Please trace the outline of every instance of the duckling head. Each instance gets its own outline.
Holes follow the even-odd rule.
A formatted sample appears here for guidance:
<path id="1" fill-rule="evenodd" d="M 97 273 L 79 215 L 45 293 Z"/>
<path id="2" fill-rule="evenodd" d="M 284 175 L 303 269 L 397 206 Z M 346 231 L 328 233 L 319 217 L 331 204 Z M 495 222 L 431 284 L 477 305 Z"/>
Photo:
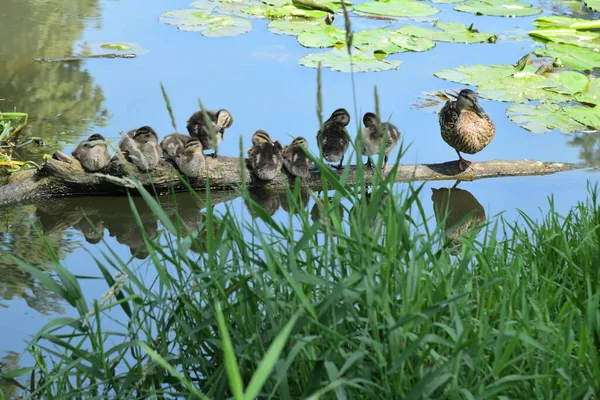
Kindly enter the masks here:
<path id="1" fill-rule="evenodd" d="M 257 145 L 261 143 L 272 143 L 272 140 L 267 132 L 263 130 L 257 130 L 253 135 L 252 139 L 252 143 L 253 145 Z"/>
<path id="2" fill-rule="evenodd" d="M 150 126 L 144 126 L 137 129 L 133 136 L 133 140 L 136 142 L 141 143 L 155 142 L 158 143 L 158 137 L 155 131 Z"/>
<path id="3" fill-rule="evenodd" d="M 223 139 L 224 131 L 226 129 L 230 127 L 233 123 L 233 119 L 231 115 L 227 110 L 223 109 L 217 111 L 217 118 L 215 130 L 221 134 L 221 139 Z"/>
<path id="4" fill-rule="evenodd" d="M 93 147 L 100 145 L 102 146 L 106 146 L 105 138 L 100 134 L 97 133 L 92 135 L 87 139 L 87 144 L 88 146 Z"/>
<path id="5" fill-rule="evenodd" d="M 344 126 L 348 125 L 350 121 L 350 116 L 347 110 L 343 108 L 340 108 L 334 111 L 329 119 L 329 121 L 333 121 L 338 124 L 340 124 Z"/>
<path id="6" fill-rule="evenodd" d="M 368 112 L 364 114 L 363 118 L 363 122 L 366 128 L 367 127 L 373 127 L 377 126 L 377 115 L 371 112 Z"/>
<path id="7" fill-rule="evenodd" d="M 477 94 L 473 91 L 469 89 L 464 89 L 459 92 L 457 99 L 457 106 L 459 110 L 470 110 L 474 112 L 479 116 L 483 118 L 487 117 L 487 114 L 479 104 L 478 101 Z"/>
<path id="8" fill-rule="evenodd" d="M 308 149 L 308 144 L 307 140 L 303 137 L 297 137 L 292 141 L 291 146 L 302 146 Z"/>
<path id="9" fill-rule="evenodd" d="M 199 152 L 202 153 L 203 151 L 203 147 L 200 141 L 196 139 L 191 139 L 185 144 L 184 149 L 185 152 L 191 152 L 195 153 Z"/>

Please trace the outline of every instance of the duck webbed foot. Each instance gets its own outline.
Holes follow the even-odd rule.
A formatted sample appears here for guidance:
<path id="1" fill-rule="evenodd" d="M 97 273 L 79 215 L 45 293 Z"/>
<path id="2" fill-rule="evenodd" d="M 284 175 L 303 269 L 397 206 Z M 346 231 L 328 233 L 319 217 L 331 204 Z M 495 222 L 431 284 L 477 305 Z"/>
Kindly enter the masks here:
<path id="1" fill-rule="evenodd" d="M 337 170 L 343 170 L 344 168 L 343 163 L 344 157 L 342 157 L 338 165 L 330 165 Z"/>
<path id="2" fill-rule="evenodd" d="M 474 170 L 473 165 L 474 167 L 475 162 L 470 161 L 463 158 L 457 150 L 457 154 L 459 155 L 459 167 L 461 171 Z"/>
<path id="3" fill-rule="evenodd" d="M 373 170 L 373 166 L 370 158 L 369 157 L 367 163 L 364 164 L 364 166 L 372 170 Z"/>

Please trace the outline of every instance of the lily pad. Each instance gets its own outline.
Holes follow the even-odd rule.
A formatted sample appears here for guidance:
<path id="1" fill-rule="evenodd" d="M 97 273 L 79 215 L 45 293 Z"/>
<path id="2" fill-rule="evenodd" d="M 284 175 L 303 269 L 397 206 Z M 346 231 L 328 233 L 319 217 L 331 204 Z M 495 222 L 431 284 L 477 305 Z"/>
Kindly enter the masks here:
<path id="1" fill-rule="evenodd" d="M 545 42 L 550 42 L 562 44 L 569 44 L 594 50 L 600 48 L 600 33 L 598 33 L 587 31 L 583 31 L 570 28 L 539 28 L 529 32 L 529 35 L 535 39 Z"/>
<path id="2" fill-rule="evenodd" d="M 440 29 L 432 29 L 415 26 L 403 26 L 396 32 L 437 41 L 446 42 L 469 43 L 486 42 L 494 43 L 497 39 L 497 35 L 490 33 L 482 32 L 478 32 L 474 30 L 469 30 L 464 24 L 453 22 L 438 22 L 436 27 Z"/>
<path id="3" fill-rule="evenodd" d="M 599 11 L 600 13 L 600 0 L 584 0 L 584 2 L 588 8 L 589 8 L 595 11 Z"/>
<path id="4" fill-rule="evenodd" d="M 146 54 L 148 50 L 143 48 L 137 43 L 128 42 L 116 43 L 108 43 L 110 44 L 102 43 L 76 42 L 74 45 L 74 56 L 90 56 L 108 54 L 112 54 L 120 52 L 132 53 L 138 56 Z"/>
<path id="5" fill-rule="evenodd" d="M 106 44 L 102 44 L 100 47 L 104 49 L 114 50 L 121 51 L 131 51 L 132 47 L 126 44 L 122 43 L 110 43 Z"/>
<path id="6" fill-rule="evenodd" d="M 322 21 L 312 20 L 308 20 L 304 18 L 291 18 L 289 19 L 279 19 L 271 21 L 267 26 L 268 30 L 275 34 L 297 36 L 302 32 L 316 28 L 318 26 L 328 26 Z"/>
<path id="7" fill-rule="evenodd" d="M 426 38 L 408 35 L 396 31 L 390 36 L 390 41 L 394 44 L 410 51 L 417 52 L 423 52 L 435 47 L 435 43 L 433 41 Z"/>
<path id="8" fill-rule="evenodd" d="M 548 43 L 545 48 L 536 49 L 534 53 L 538 56 L 546 56 L 559 59 L 566 67 L 579 70 L 589 71 L 596 67 L 600 66 L 600 53 L 591 49 L 581 48 L 574 45 Z"/>
<path id="9" fill-rule="evenodd" d="M 248 7 L 241 10 L 248 15 L 270 19 L 280 19 L 290 17 L 312 19 L 317 19 L 324 18 L 329 13 L 319 10 L 309 10 L 297 7 L 291 4 L 278 7 L 265 5 L 259 5 Z"/>
<path id="10" fill-rule="evenodd" d="M 550 27 L 554 28 L 561 27 L 579 30 L 600 29 L 600 20 L 590 20 L 560 16 L 545 16 L 535 19 L 533 22 L 534 25 L 540 27 Z"/>
<path id="11" fill-rule="evenodd" d="M 164 13 L 159 19 L 159 21 L 166 24 L 175 25 L 182 31 L 188 31 L 201 32 L 204 36 L 215 37 L 235 36 L 247 33 L 252 28 L 252 24 L 249 20 L 226 15 L 206 14 L 195 9 L 185 9 L 181 10 L 177 10 Z"/>
<path id="12" fill-rule="evenodd" d="M 571 96 L 585 92 L 587 90 L 589 82 L 589 78 L 585 75 L 581 73 L 573 71 L 561 71 L 557 73 L 549 74 L 548 81 L 549 86 L 545 88 L 545 90 L 562 94 L 571 95 Z"/>
<path id="13" fill-rule="evenodd" d="M 507 108 L 507 112 L 509 119 L 518 124 L 525 129 L 535 133 L 546 133 L 555 129 L 563 133 L 580 132 L 587 128 L 566 114 L 561 107 L 553 104 L 528 105 L 522 104 L 516 104 Z"/>
<path id="14" fill-rule="evenodd" d="M 430 0 L 431 2 L 439 4 L 449 4 L 460 3 L 466 0 Z"/>
<path id="15" fill-rule="evenodd" d="M 581 103 L 595 105 L 600 107 L 600 78 L 590 79 L 588 87 L 586 91 L 576 96 L 575 100 Z"/>
<path id="16" fill-rule="evenodd" d="M 487 66 L 479 64 L 469 66 L 460 66 L 454 69 L 443 70 L 435 73 L 434 75 L 439 78 L 454 82 L 473 86 L 477 86 L 483 83 L 504 77 L 508 77 L 515 72 L 515 68 L 510 65 L 491 65 Z"/>
<path id="17" fill-rule="evenodd" d="M 345 49 L 333 49 L 327 52 L 310 54 L 301 58 L 298 62 L 302 65 L 309 67 L 317 68 L 319 63 L 324 67 L 330 68 L 333 70 L 343 72 L 351 72 L 351 62 L 347 50 Z M 402 63 L 402 61 L 377 59 L 375 56 L 360 52 L 354 52 L 352 55 L 352 63 L 354 72 L 371 72 L 397 69 Z"/>
<path id="18" fill-rule="evenodd" d="M 545 90 L 549 85 L 547 78 L 543 76 L 532 73 L 520 73 L 513 76 L 503 77 L 485 82 L 479 86 L 477 91 L 479 96 L 485 98 L 492 100 L 510 102 L 517 102 L 521 103 L 530 100 L 549 101 L 562 102 L 570 100 L 569 96 L 558 93 Z"/>
<path id="19" fill-rule="evenodd" d="M 564 112 L 569 116 L 578 122 L 586 126 L 596 130 L 600 130 L 600 107 L 586 108 L 588 107 L 564 107 Z"/>
<path id="20" fill-rule="evenodd" d="M 337 27 L 324 24 L 325 25 L 317 25 L 302 32 L 298 35 L 298 41 L 302 46 L 312 48 L 319 48 L 332 47 L 337 45 L 344 46 L 346 37 L 346 32 Z"/>
<path id="21" fill-rule="evenodd" d="M 409 0 L 390 0 L 386 1 L 381 1 L 367 2 L 354 7 L 355 11 L 359 11 L 364 13 L 396 17 L 423 17 L 433 15 L 440 12 L 441 10 L 421 2 Z"/>
<path id="22" fill-rule="evenodd" d="M 454 7 L 455 10 L 465 12 L 472 13 L 478 15 L 483 15 L 507 17 L 520 17 L 536 15 L 542 12 L 542 10 L 535 8 L 530 4 L 516 0 L 472 0 L 458 5 Z"/>

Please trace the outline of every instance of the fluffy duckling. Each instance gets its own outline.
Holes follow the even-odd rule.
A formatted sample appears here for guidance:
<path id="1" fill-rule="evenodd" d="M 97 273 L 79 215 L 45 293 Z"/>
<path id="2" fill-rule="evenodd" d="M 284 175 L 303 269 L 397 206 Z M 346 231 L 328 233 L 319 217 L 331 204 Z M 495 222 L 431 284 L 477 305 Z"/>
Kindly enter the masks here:
<path id="1" fill-rule="evenodd" d="M 175 157 L 175 161 L 180 171 L 189 178 L 199 178 L 205 165 L 205 161 L 202 144 L 196 139 L 190 139 L 185 145 L 185 146 Z"/>
<path id="2" fill-rule="evenodd" d="M 166 136 L 160 144 L 161 147 L 165 155 L 169 157 L 174 158 L 183 150 L 187 142 L 192 138 L 187 135 L 177 133 L 173 133 Z"/>
<path id="3" fill-rule="evenodd" d="M 267 181 L 275 178 L 279 173 L 283 165 L 283 152 L 282 145 L 277 141 L 273 142 L 268 133 L 262 130 L 259 130 L 254 133 L 252 140 L 253 145 L 248 151 L 248 156 L 251 167 L 254 173 L 259 179 Z"/>
<path id="4" fill-rule="evenodd" d="M 401 136 L 400 132 L 396 126 L 390 123 L 380 123 L 381 129 L 378 129 L 378 118 L 373 112 L 367 112 L 363 117 L 363 122 L 366 127 L 362 130 L 363 146 L 362 154 L 365 156 L 371 156 L 378 153 L 385 133 L 385 141 L 386 139 L 385 147 L 383 169 L 384 169 L 387 163 L 389 154 L 391 151 L 397 144 Z M 372 169 L 373 168 L 370 158 L 365 165 L 366 166 Z"/>
<path id="5" fill-rule="evenodd" d="M 312 163 L 309 157 L 304 152 L 301 147 L 308 149 L 308 143 L 304 137 L 296 137 L 290 145 L 285 147 L 283 151 L 283 163 L 288 172 L 292 175 L 305 178 L 304 177 L 308 176 Z"/>
<path id="6" fill-rule="evenodd" d="M 476 93 L 469 89 L 463 89 L 458 95 L 456 100 L 448 100 L 439 113 L 439 123 L 442 137 L 447 144 L 454 148 L 459 157 L 459 164 L 462 170 L 472 168 L 473 163 L 463 158 L 460 153 L 474 154 L 480 151 L 488 145 L 495 136 L 495 128 L 494 124 L 490 118 L 479 104 Z"/>
<path id="7" fill-rule="evenodd" d="M 191 136 L 199 139 L 204 149 L 213 149 L 216 151 L 210 156 L 217 157 L 217 146 L 223 141 L 225 129 L 229 128 L 233 123 L 233 119 L 230 113 L 226 109 L 221 109 L 217 111 L 205 111 L 210 121 L 205 121 L 203 110 L 194 113 L 187 122 L 187 129 L 190 135 Z M 208 124 L 212 124 L 216 137 L 213 136 Z"/>
<path id="8" fill-rule="evenodd" d="M 93 134 L 87 139 L 83 141 L 76 147 L 72 153 L 72 156 L 78 160 L 86 171 L 91 172 L 96 172 L 102 170 L 108 165 L 110 158 L 107 148 L 105 138 L 99 134 Z"/>
<path id="9" fill-rule="evenodd" d="M 156 168 L 160 160 L 162 151 L 158 143 L 158 137 L 155 131 L 150 126 L 144 126 L 127 132 L 122 138 L 119 143 L 120 150 L 128 157 L 130 161 L 143 171 L 149 171 Z"/>
<path id="10" fill-rule="evenodd" d="M 350 116 L 346 109 L 340 108 L 333 112 L 329 119 L 324 123 L 322 128 L 317 132 L 317 142 L 321 149 L 324 159 L 330 162 L 335 162 L 339 161 L 339 164 L 334 168 L 339 169 L 343 169 L 342 162 L 343 164 L 344 155 L 348 148 L 349 144 L 349 136 L 346 127 L 350 121 Z"/>

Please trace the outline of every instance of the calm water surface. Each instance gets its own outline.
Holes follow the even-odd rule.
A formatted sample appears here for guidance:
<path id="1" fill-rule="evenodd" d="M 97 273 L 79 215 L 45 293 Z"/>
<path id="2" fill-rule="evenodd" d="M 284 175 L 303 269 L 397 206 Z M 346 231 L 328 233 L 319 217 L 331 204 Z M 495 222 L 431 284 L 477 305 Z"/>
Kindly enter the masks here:
<path id="1" fill-rule="evenodd" d="M 116 140 L 121 132 L 142 125 L 152 125 L 161 137 L 173 131 L 158 84 L 163 81 L 171 99 L 179 131 L 184 131 L 187 118 L 197 107 L 199 97 L 210 108 L 228 108 L 236 120 L 219 152 L 225 155 L 238 155 L 238 137 L 242 135 L 246 149 L 254 130 L 261 128 L 286 144 L 299 134 L 308 138 L 311 148 L 316 149 L 316 70 L 298 65 L 297 59 L 316 50 L 302 48 L 294 37 L 274 35 L 266 30 L 267 21 L 253 19 L 253 30 L 246 35 L 228 38 L 209 38 L 157 22 L 160 13 L 189 6 L 189 1 L 71 0 L 50 3 L 39 0 L 3 0 L 0 9 L 0 38 L 12 37 L 0 47 L 0 110 L 29 112 L 30 121 L 21 138 L 43 137 L 48 147 L 27 146 L 14 156 L 41 161 L 42 155 L 60 149 L 70 151 L 78 141 L 96 131 Z M 8 254 L 14 254 L 42 267 L 51 261 L 44 248 L 51 247 L 60 261 L 78 276 L 99 276 L 94 260 L 110 249 L 142 270 L 148 267 L 127 201 L 121 198 L 53 200 L 46 203 L 0 210 L 0 362 L 12 367 L 31 363 L 26 356 L 18 360 L 28 340 L 52 317 L 72 311 L 30 276 L 20 271 Z M 351 75 L 323 70 L 323 94 L 325 115 L 342 106 L 352 111 L 351 135 L 364 112 L 374 109 L 373 86 L 378 88 L 382 112 L 399 127 L 409 148 L 402 162 L 409 163 L 441 162 L 455 159 L 455 152 L 441 140 L 435 110 L 414 108 L 420 93 L 461 86 L 435 78 L 432 73 L 461 65 L 513 63 L 537 45 L 525 36 L 535 17 L 510 19 L 478 16 L 452 11 L 453 5 L 436 4 L 443 12 L 430 18 L 476 24 L 476 28 L 514 38 L 491 44 L 470 45 L 437 43 L 436 48 L 424 53 L 402 53 L 389 57 L 405 61 L 399 70 L 353 76 L 357 102 L 355 111 Z M 576 171 L 549 176 L 495 179 L 459 184 L 482 205 L 488 217 L 502 213 L 509 222 L 518 219 L 518 209 L 539 217 L 548 209 L 547 197 L 553 194 L 556 208 L 563 212 L 587 196 L 586 181 L 597 182 L 596 172 Z M 523 130 L 506 117 L 505 108 L 510 104 L 483 100 L 482 105 L 496 122 L 497 136 L 490 146 L 472 159 L 534 159 L 546 161 L 597 161 L 600 157 L 596 138 L 593 134 L 568 136 L 556 132 L 538 135 Z M 149 51 L 135 59 L 98 59 L 74 63 L 34 63 L 32 57 L 65 57 L 87 47 L 110 42 L 135 42 Z M 593 19 L 600 17 L 575 2 L 538 1 L 546 14 L 561 14 Z M 427 183 L 420 197 L 429 216 L 434 215 L 430 189 L 453 186 L 451 182 Z M 99 298 L 107 288 L 99 281 L 86 279 L 81 283 L 88 298 Z M 82 217 L 84 212 L 104 228 L 104 243 L 92 233 Z M 202 218 L 199 205 L 184 196 L 177 196 L 193 218 Z M 151 235 L 160 233 L 160 226 L 151 214 L 142 215 L 146 232 Z M 227 203 L 241 218 L 251 218 L 242 200 L 234 199 Z M 353 29 L 366 29 L 385 24 L 355 17 Z M 277 220 L 287 220 L 286 211 L 281 207 L 273 214 Z M 400 20 L 397 25 L 415 23 L 409 20 Z M 215 209 L 223 211 L 227 205 L 220 203 Z M 147 268 L 148 278 L 154 273 Z"/>

